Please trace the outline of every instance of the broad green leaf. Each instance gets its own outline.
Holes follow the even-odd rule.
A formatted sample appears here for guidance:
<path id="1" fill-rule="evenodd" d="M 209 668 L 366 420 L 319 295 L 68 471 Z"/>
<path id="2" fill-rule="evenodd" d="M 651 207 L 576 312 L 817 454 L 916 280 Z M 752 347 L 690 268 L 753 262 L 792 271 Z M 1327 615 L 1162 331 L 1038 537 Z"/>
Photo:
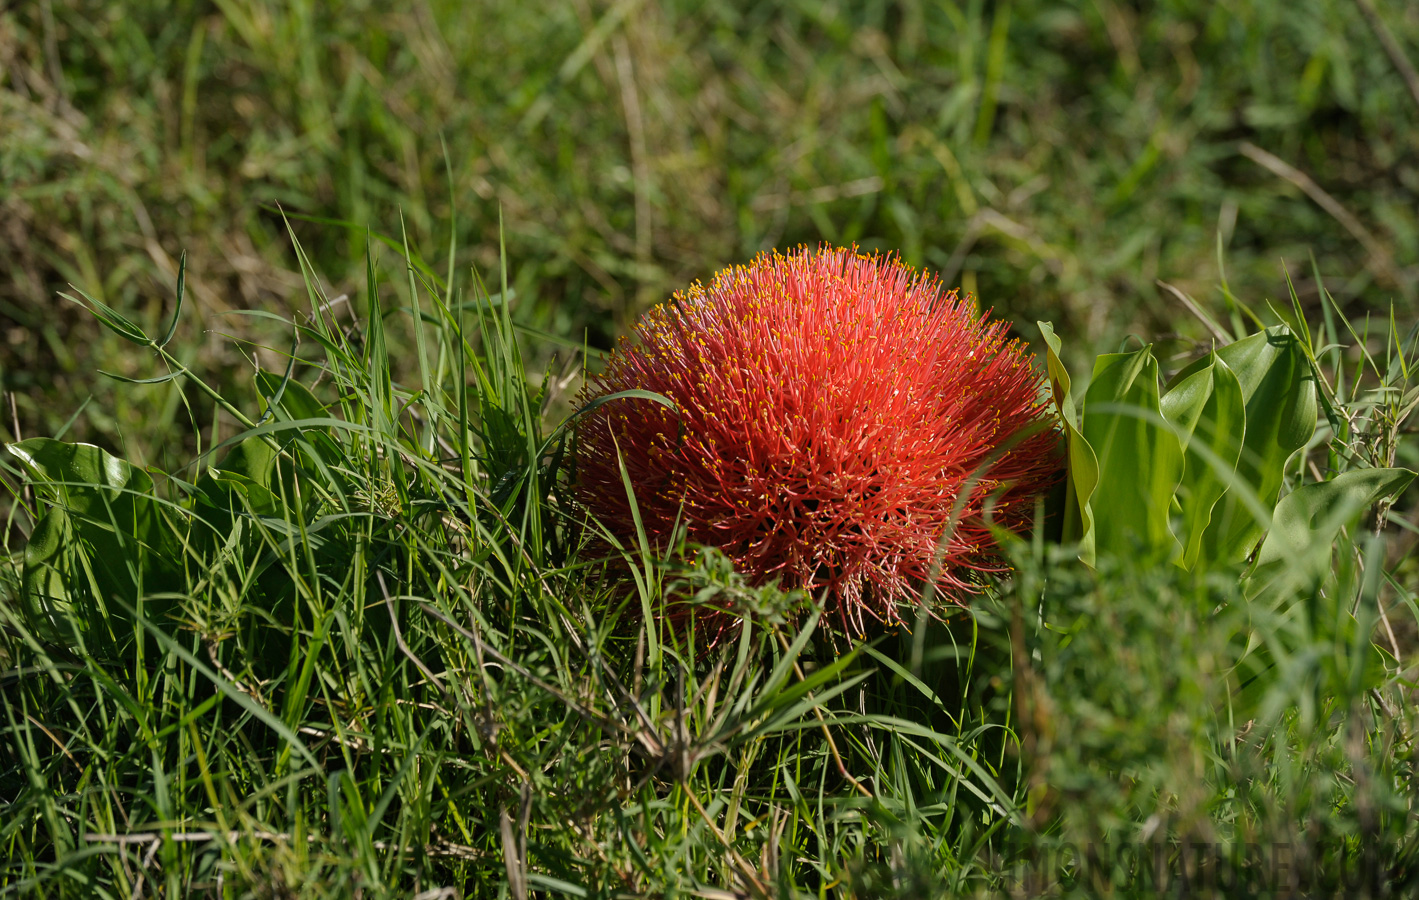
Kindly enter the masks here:
<path id="1" fill-rule="evenodd" d="M 259 437 L 249 437 L 232 445 L 220 463 L 205 473 L 197 482 L 196 492 L 199 502 L 194 511 L 207 525 L 211 537 L 227 534 L 233 526 L 232 516 L 248 509 L 259 516 L 280 516 L 283 506 L 271 489 L 278 461 L 277 451 Z M 245 498 L 245 504 L 233 497 L 232 492 Z"/>
<path id="2" fill-rule="evenodd" d="M 1245 433 L 1245 406 L 1240 383 L 1226 363 L 1214 353 L 1209 353 L 1202 367 L 1176 383 L 1160 400 L 1163 417 L 1177 428 L 1184 442 L 1184 473 L 1177 493 L 1182 512 L 1183 567 L 1192 569 L 1200 557 L 1204 535 L 1215 505 L 1228 489 L 1229 482 L 1233 480 Z"/>
<path id="3" fill-rule="evenodd" d="M 1347 471 L 1328 481 L 1305 485 L 1288 494 L 1276 506 L 1271 528 L 1261 546 L 1257 559 L 1257 568 L 1281 561 L 1291 568 L 1316 565 L 1323 569 L 1330 565 L 1330 549 L 1341 529 L 1354 521 L 1362 512 L 1383 499 L 1397 495 L 1415 479 L 1417 473 L 1401 468 L 1373 468 Z"/>
<path id="4" fill-rule="evenodd" d="M 244 497 L 252 513 L 259 516 L 281 519 L 286 508 L 277 495 L 270 490 L 268 473 L 266 483 L 260 482 L 235 472 L 219 472 L 215 473 L 215 482 L 234 491 Z"/>
<path id="5" fill-rule="evenodd" d="M 1066 542 L 1079 541 L 1080 559 L 1092 565 L 1094 559 L 1094 525 L 1091 500 L 1099 479 L 1099 466 L 1093 450 L 1078 428 L 1078 419 L 1071 391 L 1070 377 L 1060 358 L 1060 342 L 1050 323 L 1038 322 L 1046 345 L 1047 370 L 1053 399 L 1066 435 L 1068 459 L 1066 482 L 1066 495 L 1062 539 Z"/>
<path id="6" fill-rule="evenodd" d="M 283 505 L 279 499 L 278 477 L 285 485 L 286 496 L 291 496 L 293 472 L 290 457 L 284 460 L 264 436 L 269 434 L 287 446 L 302 452 L 296 458 L 306 461 L 339 496 L 344 496 L 350 488 L 333 469 L 344 464 L 344 455 L 327 430 L 332 422 L 324 408 L 306 388 L 294 381 L 288 381 L 278 405 L 283 412 L 282 420 L 247 431 L 230 439 L 230 448 L 220 464 L 209 473 L 214 481 L 199 481 L 199 487 L 215 506 L 228 508 L 220 494 L 205 490 L 211 483 L 229 487 L 252 485 L 258 490 L 241 489 L 259 515 L 279 515 Z M 258 388 L 268 396 L 277 392 L 282 379 L 273 375 L 258 375 Z"/>
<path id="7" fill-rule="evenodd" d="M 95 503 L 102 510 L 103 502 L 95 488 L 109 488 L 108 497 L 117 498 L 124 489 L 142 494 L 152 490 L 153 482 L 146 473 L 90 444 L 68 443 L 47 438 L 34 438 L 9 445 L 10 452 L 18 458 L 30 473 L 36 485 L 47 497 L 65 505 L 75 512 L 90 513 Z"/>
<path id="8" fill-rule="evenodd" d="M 1180 556 L 1181 548 L 1169 527 L 1169 509 L 1182 473 L 1184 452 L 1177 436 L 1161 417 L 1158 384 L 1158 366 L 1149 346 L 1132 353 L 1104 354 L 1096 360 L 1093 378 L 1085 394 L 1081 432 L 1097 455 L 1099 480 L 1091 501 L 1096 551 L 1118 554 L 1142 553 L 1152 559 L 1167 560 Z"/>
<path id="9" fill-rule="evenodd" d="M 279 376 L 271 372 L 258 372 L 255 377 L 258 392 L 262 398 L 263 414 L 267 405 L 274 402 L 291 420 L 325 418 L 328 414 L 326 408 L 309 389 L 295 379 Z"/>
<path id="10" fill-rule="evenodd" d="M 25 606 L 43 622 L 53 608 L 66 607 L 66 616 L 94 636 L 123 634 L 110 619 L 109 599 L 115 597 L 134 604 L 145 594 L 176 589 L 181 565 L 180 541 L 159 511 L 150 475 L 92 445 L 37 438 L 9 445 L 10 452 L 23 464 L 37 492 L 51 504 L 26 549 Z"/>
<path id="11" fill-rule="evenodd" d="M 277 459 L 277 452 L 263 440 L 254 437 L 245 439 L 234 445 L 216 468 L 216 472 L 241 476 L 263 486 L 269 486 L 272 471 Z"/>
<path id="12" fill-rule="evenodd" d="M 1316 391 L 1312 371 L 1294 334 L 1282 324 L 1218 349 L 1215 353 L 1236 375 L 1245 405 L 1245 432 L 1236 470 L 1240 484 L 1250 488 L 1265 509 L 1273 507 L 1283 484 L 1285 461 L 1313 435 L 1317 422 Z M 1201 558 L 1231 563 L 1244 559 L 1269 526 L 1235 489 L 1229 489 L 1215 506 L 1201 544 Z M 1182 370 L 1173 382 L 1178 384 L 1208 364 L 1205 358 Z"/>
<path id="13" fill-rule="evenodd" d="M 47 609 L 57 604 L 69 604 L 70 596 L 64 577 L 64 550 L 73 540 L 72 529 L 67 515 L 62 508 L 52 508 L 36 525 L 24 549 L 21 600 L 25 613 L 31 624 L 37 626 L 47 639 L 54 639 L 54 632 Z"/>

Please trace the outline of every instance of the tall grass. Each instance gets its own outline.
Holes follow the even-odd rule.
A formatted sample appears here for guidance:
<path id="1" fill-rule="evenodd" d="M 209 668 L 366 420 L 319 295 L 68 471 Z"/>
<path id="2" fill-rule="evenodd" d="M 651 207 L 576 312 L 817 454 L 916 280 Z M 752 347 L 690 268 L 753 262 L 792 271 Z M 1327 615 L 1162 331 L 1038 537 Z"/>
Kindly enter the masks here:
<path id="1" fill-rule="evenodd" d="M 247 424 L 236 436 L 211 436 L 193 464 L 154 479 L 95 449 L 97 472 L 123 472 L 118 481 L 84 480 L 85 466 L 43 440 L 17 446 L 34 490 L 61 512 L 40 521 L 13 573 L 24 586 L 4 605 L 6 646 L 5 886 L 18 892 L 364 894 L 506 883 L 511 895 L 649 893 L 734 884 L 759 894 L 833 882 L 903 822 L 960 836 L 962 858 L 1014 813 L 1004 760 L 979 760 L 975 745 L 988 728 L 961 697 L 936 698 L 941 726 L 893 715 L 915 706 L 874 672 L 872 647 L 835 657 L 813 626 L 791 627 L 783 612 L 805 600 L 747 586 L 712 553 L 676 569 L 627 549 L 642 572 L 634 588 L 575 554 L 587 528 L 564 491 L 566 428 L 542 433 L 541 398 L 528 387 L 506 302 L 474 281 L 444 283 L 399 261 L 402 277 L 386 283 L 372 260 L 363 302 L 335 305 L 310 280 L 310 312 L 280 324 L 293 335 L 284 372 L 259 372 L 243 399 L 204 392 Z M 668 581 L 715 603 L 746 595 L 755 609 L 734 642 L 710 651 L 660 624 Z M 425 380 L 408 386 L 392 379 L 387 330 L 410 331 Z M 100 319 L 137 339 L 181 376 L 170 351 L 94 300 Z"/>
<path id="2" fill-rule="evenodd" d="M 0 746 L 0 891 L 43 896 L 864 896 L 1175 890 L 1178 877 L 1226 896 L 1241 882 L 1256 896 L 1285 895 L 1297 882 L 1277 879 L 1276 852 L 1307 878 L 1351 878 L 1374 895 L 1403 896 L 1416 881 L 1413 655 L 1418 618 L 1410 553 L 1374 534 L 1394 513 L 1308 551 L 1317 563 L 1263 583 L 1234 566 L 1191 571 L 1101 555 L 1091 570 L 1044 535 L 1008 541 L 1015 575 L 915 634 L 878 633 L 850 647 L 827 634 L 811 598 L 746 584 L 712 548 L 660 556 L 645 543 L 600 556 L 609 541 L 569 495 L 569 431 L 548 378 L 534 389 L 522 355 L 505 267 L 490 287 L 455 265 L 436 274 L 403 244 L 369 254 L 360 298 L 330 297 L 301 252 L 308 306 L 294 318 L 256 315 L 277 337 L 240 348 L 258 367 L 239 393 L 203 383 L 185 366 L 171 326 L 151 333 L 95 298 L 77 297 L 103 326 L 148 351 L 157 372 L 242 424 L 236 432 L 194 434 L 201 451 L 184 465 L 142 470 L 93 447 L 37 439 L 12 446 L 4 471 L 17 500 L 3 594 Z M 1320 466 L 1362 466 L 1355 454 L 1389 434 L 1398 462 L 1412 464 L 1413 335 L 1342 352 L 1336 317 L 1314 339 L 1330 415 L 1290 476 L 1293 488 Z M 740 611 L 742 626 L 718 647 L 666 626 L 669 597 Z M 389 358 L 396 343 L 414 350 L 402 367 Z"/>

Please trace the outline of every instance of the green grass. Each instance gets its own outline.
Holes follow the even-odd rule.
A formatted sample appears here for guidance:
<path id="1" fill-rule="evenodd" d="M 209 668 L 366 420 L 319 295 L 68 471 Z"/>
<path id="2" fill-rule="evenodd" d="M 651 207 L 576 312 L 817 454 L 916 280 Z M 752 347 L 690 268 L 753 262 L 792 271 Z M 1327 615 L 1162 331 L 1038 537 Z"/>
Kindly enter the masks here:
<path id="1" fill-rule="evenodd" d="M 1321 395 L 1319 427 L 1286 465 L 1283 492 L 1373 467 L 1416 467 L 1413 305 L 1419 274 L 1419 105 L 1379 34 L 1415 58 L 1419 17 L 1395 0 L 1169 4 L 921 3 L 412 3 L 36 1 L 0 7 L 0 312 L 5 550 L 0 579 L 0 893 L 27 896 L 724 896 L 1159 895 L 1154 876 L 1188 877 L 1201 896 L 1286 896 L 1276 866 L 1399 898 L 1419 882 L 1414 738 L 1419 609 L 1414 490 L 1304 553 L 1266 585 L 1239 566 L 1144 566 L 1136 554 L 1100 552 L 1089 569 L 1045 530 L 1009 545 L 1014 572 L 945 621 L 848 645 L 815 619 L 811 599 L 745 583 L 716 552 L 588 554 L 598 532 L 574 502 L 567 442 L 585 341 L 594 358 L 649 302 L 762 248 L 823 240 L 894 250 L 977 293 L 1033 341 L 1035 318 L 1054 320 L 1072 370 L 1128 333 L 1153 342 L 1165 378 L 1210 344 L 1212 331 L 1156 281 L 1175 284 L 1232 335 L 1284 320 L 1304 339 Z M 667 629 L 658 613 L 671 594 L 744 610 L 743 632 L 718 648 Z"/>
<path id="2" fill-rule="evenodd" d="M 1207 339 L 1156 279 L 1221 307 L 1216 243 L 1221 237 L 1233 292 L 1249 299 L 1281 295 L 1286 264 L 1310 313 L 1320 309 L 1308 254 L 1347 310 L 1414 300 L 1419 270 L 1419 106 L 1354 0 L 1222 4 L 1178 0 L 1137 12 L 1131 4 L 1015 2 L 711 3 L 479 3 L 425 0 L 395 11 L 364 2 L 35 0 L 0 10 L 0 185 L 0 369 L 17 405 L 20 435 L 52 434 L 93 394 L 73 431 L 149 462 L 190 431 L 172 389 L 115 392 L 88 377 L 94 367 L 137 375 L 124 344 L 52 298 L 71 282 L 155 330 L 185 251 L 192 300 L 202 314 L 181 326 L 190 364 L 216 384 L 239 360 L 217 336 L 199 340 L 196 328 L 241 329 L 241 320 L 213 318 L 227 309 L 292 310 L 302 279 L 275 209 L 355 223 L 347 229 L 295 224 L 331 293 L 358 293 L 366 224 L 406 221 L 412 243 L 430 254 L 456 225 L 461 266 L 495 269 L 502 210 L 520 324 L 602 348 L 650 302 L 763 248 L 824 240 L 897 250 L 910 262 L 931 267 L 1021 325 L 1045 318 L 1094 348 L 1128 333 Z M 1419 49 L 1419 19 L 1404 2 L 1373 0 L 1381 21 L 1412 60 Z M 1301 173 L 1353 218 L 1350 226 L 1265 164 L 1248 143 Z"/>
<path id="3" fill-rule="evenodd" d="M 1419 880 L 1412 667 L 1418 613 L 1412 553 L 1356 524 L 1266 585 L 1234 566 L 1138 566 L 1142 554 L 1099 555 L 1092 570 L 1044 534 L 1009 542 L 1015 573 L 945 621 L 848 645 L 819 622 L 810 599 L 747 584 L 712 550 L 655 556 L 644 546 L 607 560 L 586 552 L 596 531 L 568 491 L 567 428 L 546 422 L 547 395 L 529 384 L 509 306 L 464 274 L 443 285 L 386 251 L 357 302 L 332 304 L 310 272 L 308 304 L 265 351 L 286 362 L 231 394 L 197 383 L 177 368 L 181 350 L 90 300 L 91 313 L 244 425 L 234 433 L 193 435 L 203 452 L 179 467 L 141 471 L 96 449 L 38 439 L 13 446 L 5 471 L 18 490 L 14 527 L 31 538 L 5 569 L 0 839 L 7 850 L 0 890 L 25 895 L 410 896 L 909 896 L 1037 891 L 1150 895 L 1154 874 L 1281 897 L 1272 853 L 1309 879 L 1366 878 L 1374 896 L 1403 896 Z M 1394 348 L 1413 356 L 1414 336 L 1352 372 L 1333 402 L 1347 435 L 1320 430 L 1289 476 L 1294 487 L 1329 449 L 1345 470 L 1368 464 L 1347 451 L 1398 438 L 1395 462 L 1413 465 L 1416 448 L 1402 432 L 1418 389 Z M 742 611 L 743 630 L 719 648 L 668 628 L 662 607 L 673 595 Z M 389 347 L 414 346 L 419 381 L 394 378 Z M 1076 866 L 1085 850 L 1103 852 L 1107 863 Z M 1158 853 L 1162 868 L 1141 867 L 1138 854 Z"/>
<path id="4" fill-rule="evenodd" d="M 574 553 L 587 526 L 563 492 L 563 430 L 543 436 L 536 397 L 530 396 L 506 310 L 477 290 L 424 294 L 435 327 L 423 329 L 429 380 L 417 391 L 390 380 L 384 328 L 408 328 L 408 314 L 388 317 L 374 267 L 364 315 L 339 323 L 317 314 L 294 328 L 325 351 L 255 385 L 276 402 L 217 453 L 143 491 L 148 482 L 116 461 L 78 462 L 39 442 L 21 448 L 63 496 L 67 531 L 44 560 L 30 552 L 19 568 L 38 610 L 5 606 L 7 675 L 6 887 L 22 892 L 184 892 L 376 894 L 451 885 L 478 895 L 505 881 L 512 891 L 661 894 L 736 883 L 763 893 L 841 881 L 854 861 L 881 862 L 872 844 L 898 829 L 931 826 L 967 864 L 952 876 L 964 883 L 984 875 L 970 859 L 1014 813 L 1005 745 L 966 685 L 947 697 L 912 679 L 939 711 L 923 721 L 912 689 L 868 664 L 875 647 L 842 654 L 812 626 L 790 627 L 785 616 L 805 600 L 747 586 L 713 553 L 679 568 L 645 557 L 636 583 Z M 667 582 L 717 605 L 733 600 L 757 609 L 735 643 L 711 651 L 659 625 Z M 115 531 L 140 544 L 102 550 Z"/>

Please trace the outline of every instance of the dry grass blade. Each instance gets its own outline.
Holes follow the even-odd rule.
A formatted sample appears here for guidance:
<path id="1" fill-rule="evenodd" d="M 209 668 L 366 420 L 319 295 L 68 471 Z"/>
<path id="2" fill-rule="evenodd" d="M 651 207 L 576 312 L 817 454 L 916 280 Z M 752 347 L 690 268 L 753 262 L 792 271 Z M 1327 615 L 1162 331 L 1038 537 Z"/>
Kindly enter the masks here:
<path id="1" fill-rule="evenodd" d="M 1389 250 L 1356 216 L 1303 172 L 1249 141 L 1240 143 L 1240 152 L 1264 168 L 1298 188 L 1342 225 L 1365 249 L 1369 257 L 1367 264 L 1376 275 L 1395 287 L 1406 288 L 1410 284 L 1397 268 Z"/>
<path id="2" fill-rule="evenodd" d="M 499 809 L 499 828 L 509 892 L 515 900 L 527 900 L 528 892 L 525 861 L 520 854 L 511 818 L 505 806 Z"/>
<path id="3" fill-rule="evenodd" d="M 1217 341 L 1222 345 L 1231 344 L 1232 338 L 1186 294 L 1176 287 L 1163 281 L 1159 280 L 1156 284 L 1173 295 L 1198 321 L 1202 323 Z"/>
<path id="4" fill-rule="evenodd" d="M 394 606 L 393 599 L 386 585 L 382 571 L 378 571 L 375 576 L 379 585 L 397 644 L 403 654 L 415 664 L 431 685 L 435 687 L 442 693 L 447 694 L 448 690 L 426 664 L 409 648 L 399 624 L 397 612 Z"/>
<path id="5" fill-rule="evenodd" d="M 1403 49 L 1389 29 L 1370 0 L 1355 0 L 1365 19 L 1397 71 L 1402 78 L 1417 108 L 1419 108 L 1419 76 Z"/>

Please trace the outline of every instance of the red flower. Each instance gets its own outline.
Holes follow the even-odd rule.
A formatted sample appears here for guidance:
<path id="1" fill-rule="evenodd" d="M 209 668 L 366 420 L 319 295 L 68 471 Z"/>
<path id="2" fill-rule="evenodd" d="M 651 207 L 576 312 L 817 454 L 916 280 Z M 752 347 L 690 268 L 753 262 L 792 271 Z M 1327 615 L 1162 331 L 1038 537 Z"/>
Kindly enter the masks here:
<path id="1" fill-rule="evenodd" d="M 583 400 L 634 388 L 660 393 L 674 402 L 680 413 L 645 399 L 618 399 L 596 408 L 581 423 L 577 466 L 581 496 L 608 530 L 634 546 L 636 531 L 616 455 L 623 458 L 647 536 L 663 550 L 679 520 L 693 542 L 720 547 L 751 581 L 805 589 L 840 615 L 848 633 L 862 633 L 866 615 L 887 622 L 901 621 L 897 604 L 913 600 L 941 555 L 936 587 L 957 603 L 976 590 L 977 573 L 1002 571 L 986 519 L 1017 531 L 1033 521 L 1035 496 L 1055 481 L 1060 467 L 1057 430 L 1048 425 L 1037 376 L 1021 343 L 1006 339 L 1007 324 L 989 320 L 965 300 L 895 259 L 828 248 L 773 254 L 717 274 L 708 287 L 697 283 L 649 312 L 584 393 Z M 969 490 L 945 547 L 937 550 L 963 491 Z"/>

